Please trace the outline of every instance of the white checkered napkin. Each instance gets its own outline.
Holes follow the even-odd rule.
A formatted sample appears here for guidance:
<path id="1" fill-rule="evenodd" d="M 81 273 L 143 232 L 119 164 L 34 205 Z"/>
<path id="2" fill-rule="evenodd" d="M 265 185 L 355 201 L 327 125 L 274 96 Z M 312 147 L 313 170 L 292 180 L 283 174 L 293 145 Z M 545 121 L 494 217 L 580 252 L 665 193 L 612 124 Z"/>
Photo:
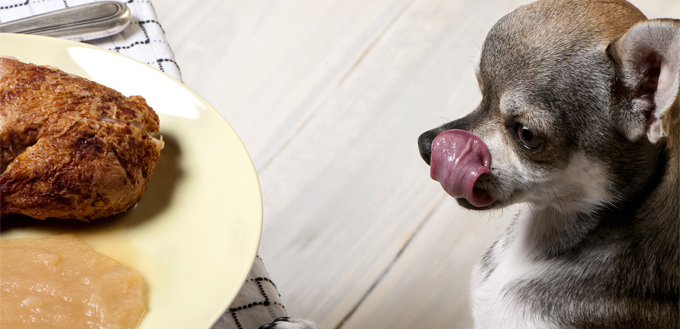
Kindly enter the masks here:
<path id="1" fill-rule="evenodd" d="M 88 43 L 131 57 L 155 67 L 181 81 L 181 74 L 171 49 L 165 38 L 165 34 L 158 20 L 151 1 L 147 0 L 128 0 L 124 1 L 130 9 L 132 14 L 131 24 L 122 32 L 112 36 L 90 41 Z M 6 22 L 26 17 L 93 2 L 99 0 L 0 0 L 0 22 Z"/>
<path id="2" fill-rule="evenodd" d="M 173 77 L 181 81 L 181 73 L 177 64 L 170 46 L 165 39 L 165 34 L 158 20 L 154 9 L 150 0 L 124 0 L 131 10 L 132 16 L 131 24 L 122 32 L 116 35 L 87 42 L 94 45 L 111 50 L 146 63 L 161 70 Z M 246 281 L 232 304 L 215 324 L 212 329 L 246 329 L 257 328 L 262 325 L 271 322 L 276 318 L 286 316 L 286 311 L 281 302 L 281 298 L 261 259 L 257 257 Z M 100 0 L 0 0 L 0 22 L 6 22 L 47 12 L 97 1 Z"/>

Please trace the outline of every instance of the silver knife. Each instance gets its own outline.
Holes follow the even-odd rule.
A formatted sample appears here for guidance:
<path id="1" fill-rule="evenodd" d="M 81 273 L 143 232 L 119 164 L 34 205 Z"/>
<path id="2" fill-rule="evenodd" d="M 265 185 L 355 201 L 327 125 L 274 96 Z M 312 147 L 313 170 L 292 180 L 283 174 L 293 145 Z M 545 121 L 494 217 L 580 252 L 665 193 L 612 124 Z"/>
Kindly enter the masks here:
<path id="1" fill-rule="evenodd" d="M 103 1 L 67 8 L 0 24 L 0 33 L 16 33 L 35 34 L 55 37 L 78 41 L 92 40 L 116 34 L 122 31 L 129 25 L 131 18 L 130 10 L 126 4 L 114 1 Z"/>

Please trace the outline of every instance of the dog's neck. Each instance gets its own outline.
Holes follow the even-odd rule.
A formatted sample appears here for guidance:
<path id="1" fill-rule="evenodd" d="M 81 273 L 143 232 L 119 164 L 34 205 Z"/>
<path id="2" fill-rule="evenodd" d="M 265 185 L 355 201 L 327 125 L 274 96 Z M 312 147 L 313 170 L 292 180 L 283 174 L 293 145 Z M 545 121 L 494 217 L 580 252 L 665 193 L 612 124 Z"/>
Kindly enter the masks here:
<path id="1" fill-rule="evenodd" d="M 598 223 L 597 218 L 591 214 L 581 213 L 566 213 L 554 207 L 545 207 L 539 210 L 533 204 L 526 204 L 520 213 L 515 224 L 515 238 L 530 258 L 541 259 L 550 258 L 557 255 L 562 254 L 577 247 L 584 240 L 587 235 Z"/>
<path id="2" fill-rule="evenodd" d="M 664 176 L 657 188 L 652 192 L 651 196 L 647 199 L 643 208 L 649 212 L 644 215 L 651 216 L 666 216 L 663 220 L 658 222 L 659 230 L 665 230 L 674 233 L 676 236 L 675 240 L 679 240 L 677 236 L 680 231 L 680 131 L 677 119 L 675 122 L 675 129 L 671 128 L 667 139 L 666 148 L 667 161 Z M 674 241 L 679 246 L 680 248 L 680 241 Z"/>
<path id="3" fill-rule="evenodd" d="M 667 146 L 667 151 L 669 159 L 667 169 L 668 180 L 664 182 L 671 192 L 669 196 L 670 200 L 667 200 L 674 204 L 676 209 L 680 209 L 680 119 L 672 120 L 674 126 L 669 129 L 670 131 Z M 676 109 L 675 113 L 680 112 L 680 109 Z M 680 100 L 676 106 L 680 107 Z M 676 213 L 680 217 L 680 213 Z"/>

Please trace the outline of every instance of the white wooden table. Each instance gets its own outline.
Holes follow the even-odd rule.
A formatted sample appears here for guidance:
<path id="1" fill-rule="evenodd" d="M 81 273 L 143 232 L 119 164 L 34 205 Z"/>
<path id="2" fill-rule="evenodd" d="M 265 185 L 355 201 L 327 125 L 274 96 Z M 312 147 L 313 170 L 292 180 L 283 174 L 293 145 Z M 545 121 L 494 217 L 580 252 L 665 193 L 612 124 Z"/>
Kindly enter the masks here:
<path id="1" fill-rule="evenodd" d="M 327 328 L 470 328 L 471 322 L 467 300 L 468 274 L 474 262 L 515 214 L 517 209 L 481 213 L 462 210 L 429 177 L 429 168 L 419 157 L 416 140 L 421 132 L 473 110 L 480 98 L 473 71 L 483 38 L 496 20 L 527 0 L 285 0 L 152 0 L 174 51 L 186 84 L 212 103 L 235 129 L 250 152 L 261 180 L 264 203 L 264 229 L 260 252 L 291 316 L 309 318 Z M 635 4 L 650 17 L 680 17 L 680 0 L 634 0 Z"/>

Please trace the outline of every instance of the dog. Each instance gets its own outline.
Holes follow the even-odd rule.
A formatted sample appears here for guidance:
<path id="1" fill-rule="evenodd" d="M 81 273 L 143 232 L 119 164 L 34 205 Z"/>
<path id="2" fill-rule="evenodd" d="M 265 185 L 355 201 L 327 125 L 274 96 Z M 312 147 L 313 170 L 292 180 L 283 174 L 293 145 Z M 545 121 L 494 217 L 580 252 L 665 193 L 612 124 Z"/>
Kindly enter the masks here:
<path id="1" fill-rule="evenodd" d="M 471 295 L 475 329 L 554 328 L 680 328 L 680 21 L 672 19 L 648 20 L 637 8 L 623 0 L 541 0 L 519 8 L 499 20 L 490 31 L 482 47 L 477 76 L 482 96 L 479 106 L 464 117 L 423 133 L 418 139 L 419 153 L 430 166 L 430 175 L 463 207 L 474 210 L 492 210 L 518 203 L 524 204 L 515 220 L 483 256 L 473 271 Z M 317 328 L 314 324 L 285 317 L 264 328 Z"/>

